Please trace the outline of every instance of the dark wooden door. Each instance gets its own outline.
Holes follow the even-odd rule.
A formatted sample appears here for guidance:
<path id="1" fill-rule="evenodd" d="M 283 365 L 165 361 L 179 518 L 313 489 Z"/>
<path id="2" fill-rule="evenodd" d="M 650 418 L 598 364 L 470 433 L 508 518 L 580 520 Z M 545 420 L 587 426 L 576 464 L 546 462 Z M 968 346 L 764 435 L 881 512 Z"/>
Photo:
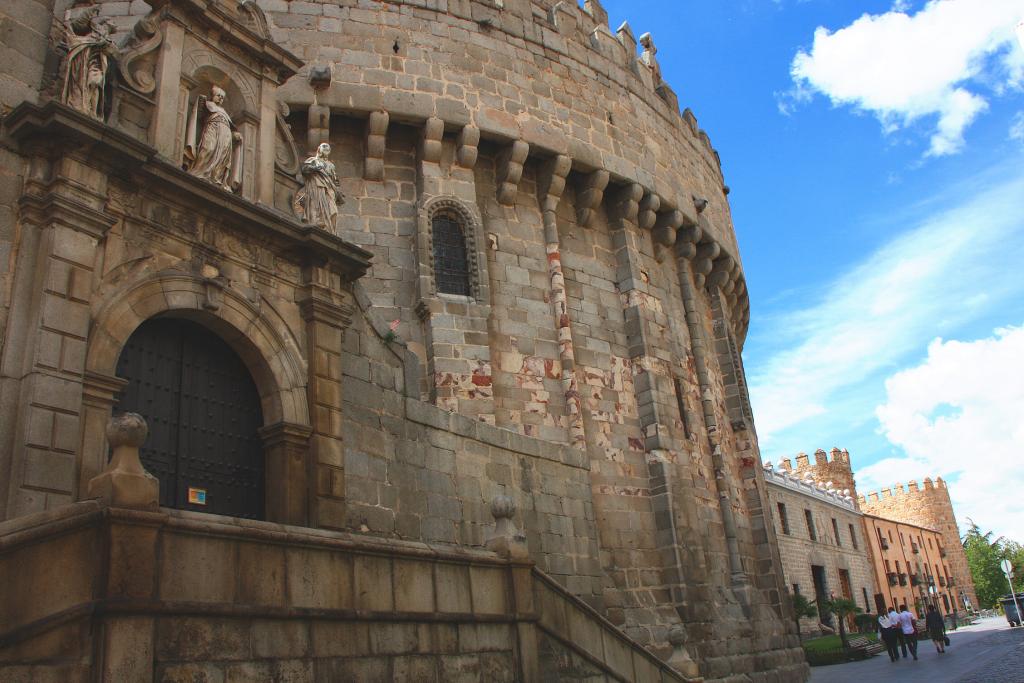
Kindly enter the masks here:
<path id="1" fill-rule="evenodd" d="M 114 412 L 138 412 L 148 421 L 149 435 L 140 453 L 144 466 L 160 480 L 160 502 L 163 506 L 257 519 L 263 516 L 264 484 L 264 458 L 257 430 L 263 424 L 258 391 L 245 365 L 223 340 L 198 324 L 182 319 L 154 319 L 144 323 L 131 335 L 119 359 L 117 375 L 129 381 Z"/>

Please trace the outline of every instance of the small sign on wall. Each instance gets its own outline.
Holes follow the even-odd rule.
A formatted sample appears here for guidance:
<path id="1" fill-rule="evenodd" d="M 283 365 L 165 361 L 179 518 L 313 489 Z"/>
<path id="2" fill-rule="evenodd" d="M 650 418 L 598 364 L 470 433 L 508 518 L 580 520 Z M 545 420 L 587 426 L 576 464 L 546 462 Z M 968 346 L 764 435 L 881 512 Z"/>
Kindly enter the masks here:
<path id="1" fill-rule="evenodd" d="M 196 505 L 207 505 L 207 490 L 202 488 L 190 487 L 188 489 L 188 503 Z"/>

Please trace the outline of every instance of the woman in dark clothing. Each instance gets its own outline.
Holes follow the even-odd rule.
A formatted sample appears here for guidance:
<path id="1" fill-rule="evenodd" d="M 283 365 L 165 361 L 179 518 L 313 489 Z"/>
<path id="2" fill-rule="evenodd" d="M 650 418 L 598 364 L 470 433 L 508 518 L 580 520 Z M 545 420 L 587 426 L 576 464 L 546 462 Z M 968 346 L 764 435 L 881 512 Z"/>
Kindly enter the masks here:
<path id="1" fill-rule="evenodd" d="M 926 619 L 926 628 L 932 641 L 935 645 L 938 653 L 945 653 L 945 626 L 943 618 L 936 609 L 934 605 L 928 605 Z"/>

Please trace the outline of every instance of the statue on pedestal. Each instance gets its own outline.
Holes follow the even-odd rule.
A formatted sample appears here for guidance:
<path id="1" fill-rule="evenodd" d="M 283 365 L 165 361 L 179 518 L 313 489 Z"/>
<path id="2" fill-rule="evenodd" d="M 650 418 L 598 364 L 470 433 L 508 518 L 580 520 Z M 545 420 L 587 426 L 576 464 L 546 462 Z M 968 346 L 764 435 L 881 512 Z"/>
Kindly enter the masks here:
<path id="1" fill-rule="evenodd" d="M 185 154 L 188 172 L 195 176 L 209 181 L 230 192 L 240 189 L 242 178 L 242 136 L 235 128 L 230 116 L 223 106 L 227 93 L 219 86 L 212 86 L 210 99 L 200 95 L 193 106 L 187 128 Z"/>
<path id="2" fill-rule="evenodd" d="M 110 37 L 113 28 L 108 19 L 98 17 L 99 6 L 77 4 L 65 12 L 63 35 L 60 49 L 65 53 L 61 67 L 60 101 L 74 109 L 101 121 L 105 120 L 108 106 L 109 72 L 117 55 L 117 50 Z"/>
<path id="3" fill-rule="evenodd" d="M 305 184 L 296 194 L 293 207 L 298 217 L 331 233 L 336 235 L 336 220 L 338 213 L 338 205 L 344 203 L 344 196 L 341 192 L 335 166 L 329 159 L 331 148 L 328 143 L 321 143 L 318 147 L 315 155 L 308 158 L 302 163 L 300 170 Z"/>

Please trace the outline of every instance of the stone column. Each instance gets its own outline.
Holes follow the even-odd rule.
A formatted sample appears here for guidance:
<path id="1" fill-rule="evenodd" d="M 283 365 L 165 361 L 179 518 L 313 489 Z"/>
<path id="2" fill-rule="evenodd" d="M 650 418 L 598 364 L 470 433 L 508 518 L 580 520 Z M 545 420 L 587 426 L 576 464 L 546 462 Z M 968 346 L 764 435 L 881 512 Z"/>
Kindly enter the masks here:
<path id="1" fill-rule="evenodd" d="M 312 432 L 309 443 L 307 478 L 315 484 L 315 494 L 310 501 L 309 521 L 311 525 L 329 528 L 344 528 L 346 521 L 342 417 L 341 350 L 344 331 L 350 321 L 353 310 L 341 289 L 340 276 L 321 266 L 308 264 L 303 273 L 304 285 L 299 296 L 299 303 L 306 330 L 306 356 L 309 369 L 307 394 Z M 300 437 L 293 428 L 270 429 L 265 438 L 276 441 L 275 467 L 284 467 L 291 475 L 300 475 L 301 469 L 287 453 Z M 275 511 L 296 515 L 294 498 L 289 495 L 287 500 L 275 501 Z"/>

